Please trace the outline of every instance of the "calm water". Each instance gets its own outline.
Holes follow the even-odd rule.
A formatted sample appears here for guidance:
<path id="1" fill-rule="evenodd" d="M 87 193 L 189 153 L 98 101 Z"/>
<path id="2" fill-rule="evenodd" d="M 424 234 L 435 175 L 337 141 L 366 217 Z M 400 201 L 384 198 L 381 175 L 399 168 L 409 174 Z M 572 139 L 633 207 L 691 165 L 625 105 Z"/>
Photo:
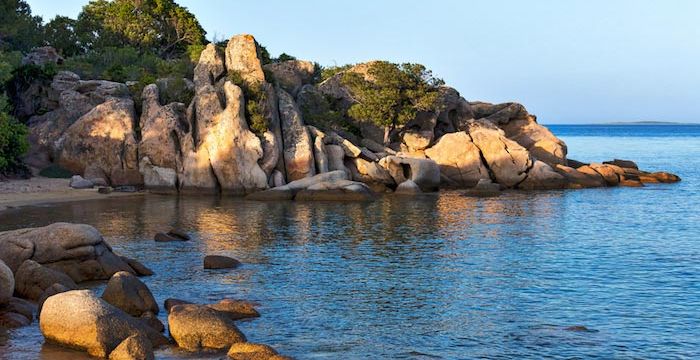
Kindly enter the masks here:
<path id="1" fill-rule="evenodd" d="M 282 353 L 302 359 L 641 358 L 700 358 L 700 126 L 552 126 L 553 131 L 568 143 L 571 159 L 601 161 L 614 157 L 635 159 L 643 169 L 672 171 L 684 178 L 682 183 L 657 186 L 525 193 L 509 192 L 498 198 L 476 199 L 448 193 L 411 200 L 385 198 L 370 204 L 264 203 L 196 197 L 181 198 L 153 196 L 109 202 L 89 202 L 30 208 L 0 213 L 0 230 L 41 225 L 59 221 L 85 222 L 99 228 L 118 252 L 141 259 L 158 274 L 144 279 L 161 304 L 168 296 L 203 302 L 229 297 L 259 301 L 262 317 L 239 325 L 250 341 L 269 343 Z M 44 344 L 36 325 L 9 333 L 0 350 L 0 359 L 81 359 L 81 355 Z M 201 268 L 202 256 L 214 253 L 229 254 L 243 261 L 246 265 L 234 271 L 206 271 Z M 153 233 L 177 226 L 193 231 L 193 242 L 154 244 Z M 186 354 L 167 349 L 158 353 L 157 358 L 184 358 Z M 568 331 L 568 326 L 584 326 L 590 331 Z"/>

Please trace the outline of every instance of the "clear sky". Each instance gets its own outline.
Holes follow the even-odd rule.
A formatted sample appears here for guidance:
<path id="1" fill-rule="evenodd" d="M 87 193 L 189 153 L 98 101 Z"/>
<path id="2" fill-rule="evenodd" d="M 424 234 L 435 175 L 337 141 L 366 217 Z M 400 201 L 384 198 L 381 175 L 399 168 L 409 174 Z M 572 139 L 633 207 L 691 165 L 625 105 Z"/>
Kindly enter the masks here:
<path id="1" fill-rule="evenodd" d="M 544 123 L 584 123 L 618 121 L 665 121 L 700 122 L 700 1 L 692 0 L 493 0 L 471 1 L 449 0 L 364 0 L 342 1 L 303 0 L 227 1 L 178 0 L 196 15 L 211 38 L 222 39 L 237 33 L 251 33 L 275 56 L 282 52 L 327 65 L 352 63 L 375 59 L 384 59 L 396 62 L 418 62 L 426 65 L 469 100 L 496 102 L 514 101 L 521 102 Z M 28 0 L 34 12 L 47 20 L 58 14 L 75 17 L 87 0 Z"/>

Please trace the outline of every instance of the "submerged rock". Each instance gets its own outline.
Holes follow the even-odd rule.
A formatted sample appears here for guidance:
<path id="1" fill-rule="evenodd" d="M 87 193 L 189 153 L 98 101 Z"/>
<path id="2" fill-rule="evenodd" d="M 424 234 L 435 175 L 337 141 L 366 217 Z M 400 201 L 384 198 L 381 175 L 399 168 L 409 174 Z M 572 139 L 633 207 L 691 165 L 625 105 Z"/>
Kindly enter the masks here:
<path id="1" fill-rule="evenodd" d="M 109 281 L 102 295 L 102 299 L 114 306 L 133 316 L 138 317 L 147 312 L 156 314 L 160 311 L 156 301 L 148 287 L 135 276 L 130 273 L 122 271 L 114 274 Z"/>
<path id="2" fill-rule="evenodd" d="M 241 263 L 237 260 L 230 257 L 218 255 L 206 255 L 203 262 L 204 269 L 223 269 L 234 268 L 239 267 Z"/>
<path id="3" fill-rule="evenodd" d="M 154 359 L 153 347 L 149 339 L 142 335 L 137 334 L 129 337 L 122 341 L 109 355 L 109 360 L 150 360 Z"/>
<path id="4" fill-rule="evenodd" d="M 244 342 L 233 344 L 229 349 L 227 354 L 230 359 L 235 360 L 269 360 L 277 357 L 278 353 L 271 347 L 267 345 Z"/>

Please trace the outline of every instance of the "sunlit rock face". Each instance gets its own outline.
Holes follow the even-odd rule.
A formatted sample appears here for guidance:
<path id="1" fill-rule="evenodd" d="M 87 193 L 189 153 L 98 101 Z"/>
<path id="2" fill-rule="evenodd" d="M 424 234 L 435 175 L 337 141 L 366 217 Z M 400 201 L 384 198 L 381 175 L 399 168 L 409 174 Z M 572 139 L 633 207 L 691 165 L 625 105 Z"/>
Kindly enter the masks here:
<path id="1" fill-rule="evenodd" d="M 588 164 L 567 159 L 567 146 L 518 103 L 494 104 L 467 100 L 454 88 L 440 85 L 435 106 L 389 132 L 386 144 L 383 127 L 347 115 L 347 111 L 356 101 L 350 88 L 343 83 L 343 74 L 353 71 L 372 83 L 371 62 L 357 64 L 317 84 L 317 68 L 311 61 L 293 60 L 263 64 L 261 48 L 252 35 L 243 34 L 231 37 L 224 50 L 210 43 L 202 52 L 191 81 L 182 79 L 195 94 L 190 103 L 163 103 L 157 83 L 167 87 L 167 80 L 146 86 L 141 95 L 141 113 L 137 115 L 127 84 L 96 80 L 82 80 L 71 72 L 59 72 L 49 84 L 37 84 L 24 95 L 29 101 L 33 93 L 49 111 L 44 114 L 28 114 L 31 148 L 25 162 L 37 170 L 55 162 L 89 179 L 102 178 L 113 185 L 142 185 L 152 192 L 175 193 L 200 193 L 244 195 L 333 171 L 341 171 L 350 179 L 366 184 L 376 192 L 390 192 L 409 179 L 424 192 L 445 188 L 473 188 L 481 181 L 497 184 L 500 189 L 556 189 L 607 186 L 641 186 L 645 183 L 680 181 L 674 174 L 641 172 L 633 162 L 620 160 L 604 164 Z"/>
<path id="2" fill-rule="evenodd" d="M 59 163 L 64 167 L 78 174 L 83 174 L 87 172 L 103 174 L 105 178 L 113 185 L 134 185 L 143 183 L 141 175 L 138 170 L 137 153 L 137 144 L 134 134 L 135 114 L 133 101 L 129 99 L 111 98 L 81 117 L 65 131 L 61 138 L 62 148 Z"/>

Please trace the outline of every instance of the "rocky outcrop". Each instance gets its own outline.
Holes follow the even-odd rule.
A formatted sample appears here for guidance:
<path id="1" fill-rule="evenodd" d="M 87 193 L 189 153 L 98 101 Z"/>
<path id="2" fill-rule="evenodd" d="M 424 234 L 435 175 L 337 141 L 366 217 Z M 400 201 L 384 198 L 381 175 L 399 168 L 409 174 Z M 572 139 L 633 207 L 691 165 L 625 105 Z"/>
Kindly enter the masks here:
<path id="1" fill-rule="evenodd" d="M 60 345 L 85 351 L 92 356 L 106 358 L 127 339 L 134 335 L 147 339 L 152 347 L 157 347 L 168 343 L 167 339 L 156 331 L 144 325 L 138 320 L 97 297 L 90 290 L 75 290 L 62 293 L 49 297 L 44 303 L 40 317 L 40 329 L 46 339 Z"/>
<path id="2" fill-rule="evenodd" d="M 229 73 L 235 72 L 239 74 L 242 79 L 249 84 L 265 82 L 265 75 L 263 71 L 259 48 L 255 39 L 252 35 L 246 34 L 232 36 L 228 42 L 226 49 L 226 68 Z"/>
<path id="3" fill-rule="evenodd" d="M 233 344 L 246 341 L 245 337 L 238 329 L 232 320 L 222 313 L 206 306 L 189 304 L 177 305 L 171 308 L 168 318 L 170 333 L 180 348 L 190 351 L 196 351 L 204 349 L 227 349 Z"/>
<path id="4" fill-rule="evenodd" d="M 315 66 L 313 62 L 298 60 L 290 60 L 281 62 L 263 65 L 264 70 L 265 70 L 272 74 L 274 79 L 267 79 L 270 80 L 274 80 L 277 85 L 293 96 L 296 97 L 303 85 L 309 84 L 314 80 L 315 70 Z"/>
<path id="5" fill-rule="evenodd" d="M 88 225 L 64 223 L 57 223 L 43 227 L 22 229 L 0 232 L 0 257 L 13 271 L 17 271 L 26 260 L 31 260 L 46 267 L 68 275 L 75 282 L 79 282 L 91 280 L 107 280 L 115 273 L 119 271 L 135 272 L 134 270 L 118 256 L 114 254 L 99 232 L 93 227 Z"/>
<path id="6" fill-rule="evenodd" d="M 143 182 L 141 175 L 138 170 L 137 157 L 137 145 L 134 135 L 135 114 L 132 100 L 112 98 L 102 103 L 80 118 L 66 130 L 61 139 L 63 145 L 59 163 L 64 167 L 75 173 L 84 174 L 90 170 L 101 173 L 113 185 L 137 185 Z"/>
<path id="7" fill-rule="evenodd" d="M 271 188 L 280 188 L 255 195 L 256 199 L 293 199 L 303 192 L 299 199 L 367 197 L 366 186 L 344 182 L 349 179 L 367 185 L 376 192 L 392 191 L 411 179 L 423 192 L 446 188 L 470 189 L 485 181 L 504 189 L 547 189 L 607 186 L 634 186 L 680 181 L 674 174 L 641 172 L 635 163 L 627 160 L 587 164 L 567 159 L 567 146 L 518 103 L 494 104 L 467 100 L 456 90 L 447 86 L 437 86 L 437 100 L 432 110 L 419 110 L 415 117 L 388 132 L 388 143 L 384 144 L 384 127 L 349 116 L 348 109 L 357 102 L 343 79 L 348 72 L 358 74 L 370 83 L 376 81 L 371 62 L 354 65 L 317 84 L 317 69 L 312 62 L 293 60 L 262 65 L 261 48 L 250 34 L 232 36 L 223 52 L 210 43 L 203 51 L 193 73 L 193 79 L 163 78 L 144 88 L 139 123 L 126 85 L 109 81 L 83 80 L 71 72 L 59 72 L 52 81 L 37 82 L 22 90 L 13 100 L 22 119 L 29 118 L 31 150 L 25 161 L 37 170 L 55 162 L 95 184 L 140 185 L 153 192 L 245 195 Z M 318 186 L 320 191 L 295 190 L 284 184 L 335 171 L 345 172 L 345 178 Z"/>
<path id="8" fill-rule="evenodd" d="M 291 95 L 285 91 L 280 89 L 278 92 L 280 119 L 283 131 L 284 157 L 284 161 L 287 177 L 287 181 L 293 181 L 308 177 L 315 175 L 315 169 L 314 148 L 310 133 L 304 123 L 299 109 Z"/>

